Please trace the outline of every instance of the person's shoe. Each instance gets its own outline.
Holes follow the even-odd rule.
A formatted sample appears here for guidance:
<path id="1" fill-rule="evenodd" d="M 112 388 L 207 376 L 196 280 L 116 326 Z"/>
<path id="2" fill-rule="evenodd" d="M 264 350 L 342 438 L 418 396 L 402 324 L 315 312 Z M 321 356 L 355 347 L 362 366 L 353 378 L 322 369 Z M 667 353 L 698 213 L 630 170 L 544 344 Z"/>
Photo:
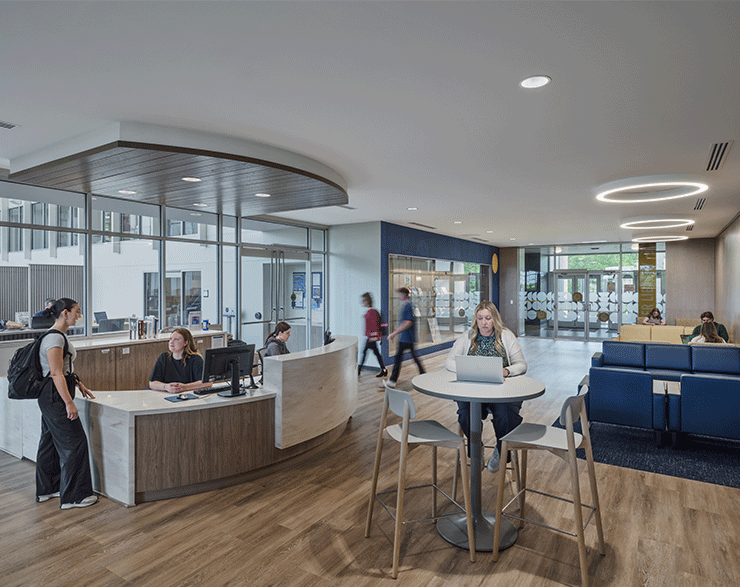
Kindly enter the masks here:
<path id="1" fill-rule="evenodd" d="M 57 491 L 55 492 L 50 494 L 44 495 L 40 495 L 36 497 L 36 502 L 40 503 L 45 502 L 52 498 L 55 498 L 60 497 L 60 493 L 61 492 Z"/>
<path id="2" fill-rule="evenodd" d="M 384 377 L 388 375 L 387 369 L 384 368 L 384 369 L 379 372 L 376 376 L 377 378 L 381 378 Z"/>
<path id="3" fill-rule="evenodd" d="M 98 495 L 91 495 L 77 502 L 61 504 L 60 509 L 82 508 L 90 506 L 94 504 L 98 501 Z"/>
<path id="4" fill-rule="evenodd" d="M 389 379 L 386 383 L 388 387 L 395 388 L 396 386 L 396 381 L 391 380 Z"/>
<path id="5" fill-rule="evenodd" d="M 493 453 L 487 464 L 486 468 L 489 472 L 494 473 L 498 472 L 500 465 L 500 454 L 498 448 L 495 448 Z"/>

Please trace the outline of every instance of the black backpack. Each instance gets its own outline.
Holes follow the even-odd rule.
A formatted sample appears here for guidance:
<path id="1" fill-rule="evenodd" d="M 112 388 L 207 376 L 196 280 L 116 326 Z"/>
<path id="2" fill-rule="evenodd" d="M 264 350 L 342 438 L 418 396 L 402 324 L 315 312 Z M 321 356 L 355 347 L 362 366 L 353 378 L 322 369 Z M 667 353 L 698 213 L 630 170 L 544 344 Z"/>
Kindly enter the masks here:
<path id="1" fill-rule="evenodd" d="M 63 356 L 69 355 L 67 337 L 60 330 L 50 329 L 34 341 L 17 350 L 10 361 L 7 374 L 8 384 L 8 398 L 13 399 L 38 399 L 45 383 L 49 378 L 42 375 L 40 360 L 40 347 L 42 339 L 49 333 L 58 333 L 64 335 L 64 345 Z"/>

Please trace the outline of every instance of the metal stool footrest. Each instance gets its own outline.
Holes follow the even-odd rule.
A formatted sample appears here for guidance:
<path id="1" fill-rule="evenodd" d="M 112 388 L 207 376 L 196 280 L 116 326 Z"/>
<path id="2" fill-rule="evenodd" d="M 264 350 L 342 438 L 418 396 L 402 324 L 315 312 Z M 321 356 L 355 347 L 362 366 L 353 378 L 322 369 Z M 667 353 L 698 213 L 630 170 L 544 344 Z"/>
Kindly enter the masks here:
<path id="1" fill-rule="evenodd" d="M 577 533 L 555 527 L 530 519 L 517 516 L 503 511 L 503 515 L 509 518 L 518 520 L 524 522 L 533 524 L 572 536 L 577 537 Z M 574 501 L 560 496 L 524 487 L 504 506 L 504 510 L 509 507 L 512 503 L 518 499 L 521 494 L 527 491 L 562 501 L 567 503 L 574 504 Z M 595 507 L 587 504 L 581 504 L 582 508 L 590 509 L 590 511 L 583 525 L 583 529 L 585 529 L 595 512 Z"/>
<path id="2" fill-rule="evenodd" d="M 402 521 L 402 525 L 419 522 L 434 521 L 443 518 L 455 515 L 459 515 L 460 512 L 465 513 L 465 508 L 461 505 L 436 484 L 426 484 L 423 485 L 404 488 L 406 492 L 413 490 L 422 489 L 432 487 L 443 495 L 452 503 L 457 507 L 459 511 L 454 511 L 427 518 Z M 398 493 L 396 489 L 392 489 L 381 492 L 375 493 L 375 499 L 386 511 L 392 518 L 395 522 L 396 517 L 389 507 L 380 497 L 381 495 L 394 494 Z"/>

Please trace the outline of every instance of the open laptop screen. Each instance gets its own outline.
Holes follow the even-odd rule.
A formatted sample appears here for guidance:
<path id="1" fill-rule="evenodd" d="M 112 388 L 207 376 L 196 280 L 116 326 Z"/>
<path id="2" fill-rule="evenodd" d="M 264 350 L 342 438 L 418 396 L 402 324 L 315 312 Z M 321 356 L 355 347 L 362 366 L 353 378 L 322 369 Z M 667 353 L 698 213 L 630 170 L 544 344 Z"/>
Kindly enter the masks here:
<path id="1" fill-rule="evenodd" d="M 457 381 L 483 382 L 486 383 L 504 383 L 503 370 L 503 359 L 500 357 L 493 357 L 461 355 L 455 357 L 456 367 Z"/>

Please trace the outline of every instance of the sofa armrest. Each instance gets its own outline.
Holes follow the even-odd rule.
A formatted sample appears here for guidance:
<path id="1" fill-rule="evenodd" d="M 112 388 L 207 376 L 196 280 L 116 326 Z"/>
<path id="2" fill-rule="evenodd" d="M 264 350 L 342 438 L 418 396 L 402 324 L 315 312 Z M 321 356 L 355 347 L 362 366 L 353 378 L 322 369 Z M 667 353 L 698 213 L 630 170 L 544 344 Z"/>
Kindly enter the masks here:
<path id="1" fill-rule="evenodd" d="M 637 369 L 610 367 L 592 367 L 589 372 L 589 420 L 653 429 L 657 425 L 660 430 L 664 427 L 664 420 L 662 416 L 655 420 L 653 414 L 653 387 L 651 374 Z"/>
<path id="2" fill-rule="evenodd" d="M 592 357 L 592 361 L 591 366 L 594 367 L 602 367 L 603 365 L 603 353 L 601 352 L 596 352 Z"/>
<path id="3" fill-rule="evenodd" d="M 740 439 L 740 376 L 725 375 L 691 374 L 681 376 L 680 407 L 680 431 L 725 438 Z"/>

